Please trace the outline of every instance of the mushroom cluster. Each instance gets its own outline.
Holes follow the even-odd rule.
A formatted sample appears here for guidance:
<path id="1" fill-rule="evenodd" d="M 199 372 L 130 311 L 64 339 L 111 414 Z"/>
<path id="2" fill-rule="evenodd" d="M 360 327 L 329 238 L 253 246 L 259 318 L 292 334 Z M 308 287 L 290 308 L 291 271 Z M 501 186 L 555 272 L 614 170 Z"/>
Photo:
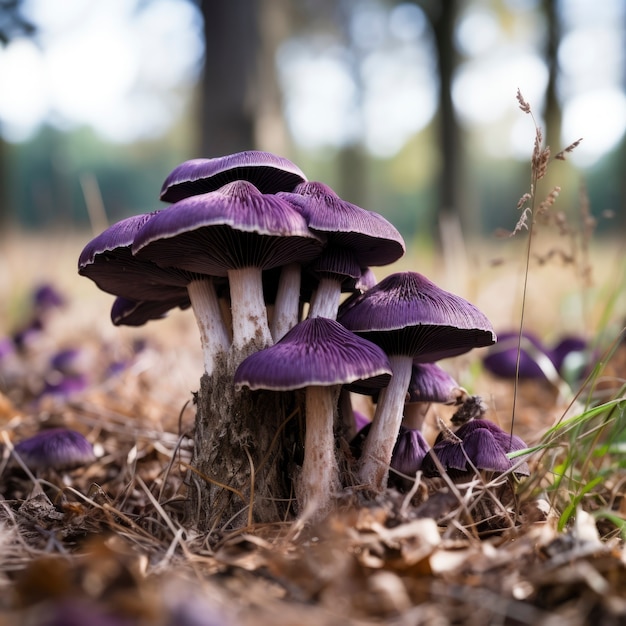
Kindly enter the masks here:
<path id="1" fill-rule="evenodd" d="M 172 204 L 155 212 L 131 217 L 116 223 L 86 245 L 79 259 L 79 272 L 116 297 L 111 313 L 114 324 L 139 325 L 164 316 L 171 308 L 192 308 L 200 331 L 205 370 L 197 400 L 194 461 L 196 520 L 201 526 L 236 518 L 246 502 L 249 521 L 275 521 L 276 507 L 264 514 L 264 503 L 288 501 L 295 485 L 297 511 L 309 517 L 323 516 L 332 508 L 345 482 L 340 469 L 351 465 L 339 443 L 346 421 L 352 419 L 349 391 L 376 396 L 376 408 L 355 473 L 366 488 L 378 492 L 385 488 L 403 417 L 410 432 L 403 440 L 428 450 L 420 431 L 424 405 L 430 402 L 461 403 L 467 394 L 434 363 L 495 342 L 496 338 L 489 320 L 467 300 L 442 290 L 416 271 L 398 272 L 376 283 L 371 268 L 395 263 L 406 251 L 402 236 L 384 217 L 343 200 L 326 184 L 308 181 L 296 164 L 267 152 L 249 151 L 220 158 L 191 160 L 180 165 L 165 179 L 160 198 Z M 304 416 L 288 446 L 283 439 L 292 415 Z"/>

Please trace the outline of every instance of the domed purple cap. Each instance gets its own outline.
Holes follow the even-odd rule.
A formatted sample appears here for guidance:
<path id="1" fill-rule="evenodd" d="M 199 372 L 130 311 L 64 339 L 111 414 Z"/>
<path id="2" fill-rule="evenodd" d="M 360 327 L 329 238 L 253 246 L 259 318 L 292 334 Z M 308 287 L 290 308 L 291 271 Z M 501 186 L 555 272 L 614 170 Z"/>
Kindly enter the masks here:
<path id="1" fill-rule="evenodd" d="M 529 475 L 530 471 L 526 462 L 518 465 L 519 461 L 515 459 L 509 459 L 506 453 L 526 449 L 526 445 L 520 438 L 504 431 L 491 421 L 483 419 L 475 419 L 463 424 L 452 436 L 448 433 L 440 433 L 433 447 L 423 460 L 422 469 L 426 476 L 439 476 L 439 471 L 432 457 L 434 453 L 448 474 L 455 477 L 473 473 L 472 464 L 477 470 L 481 470 L 503 473 L 516 466 L 514 472 L 519 475 Z"/>
<path id="2" fill-rule="evenodd" d="M 133 256 L 131 249 L 136 234 L 157 212 L 129 217 L 112 225 L 89 242 L 82 251 L 78 263 L 78 273 L 93 280 L 99 288 L 108 293 L 130 299 L 151 301 L 171 299 L 173 295 L 186 290 L 186 286 L 193 277 L 189 274 L 176 269 L 160 267 L 148 260 L 140 260 Z"/>
<path id="3" fill-rule="evenodd" d="M 415 476 L 416 472 L 421 468 L 423 460 L 428 452 L 430 447 L 422 434 L 419 430 L 406 428 L 401 426 L 396 443 L 393 449 L 390 467 L 398 472 L 407 476 Z"/>
<path id="4" fill-rule="evenodd" d="M 215 158 L 202 158 L 186 161 L 175 168 L 167 177 L 163 184 L 160 196 L 163 201 L 176 202 L 190 196 L 211 192 L 233 181 L 244 180 L 251 182 L 263 193 L 273 194 L 282 191 L 290 191 L 297 185 L 306 180 L 304 173 L 293 163 L 287 159 L 268 152 L 252 150 Z"/>
<path id="5" fill-rule="evenodd" d="M 278 195 L 293 204 L 304 215 L 311 230 L 326 236 L 330 246 L 352 250 L 356 263 L 361 267 L 387 265 L 394 262 L 404 255 L 405 249 L 404 241 L 398 230 L 387 220 L 379 214 L 362 208 L 343 200 L 328 186 L 320 182 L 304 182 L 296 187 L 293 193 L 282 193 Z"/>
<path id="6" fill-rule="evenodd" d="M 246 358 L 236 370 L 234 381 L 237 386 L 247 386 L 251 389 L 289 390 L 313 386 L 331 386 L 369 379 L 379 387 L 384 387 L 389 381 L 391 374 L 388 358 L 378 346 L 355 335 L 334 320 L 318 317 L 304 320 L 291 329 L 279 342 Z"/>
<path id="7" fill-rule="evenodd" d="M 567 367 L 565 367 L 567 362 L 573 362 L 578 366 L 579 374 L 585 371 L 585 365 L 589 366 L 589 362 L 594 362 L 590 355 L 584 355 L 588 348 L 588 344 L 586 340 L 581 337 L 575 336 L 565 336 L 558 341 L 550 351 L 550 355 L 556 369 L 562 375 L 566 374 Z"/>
<path id="8" fill-rule="evenodd" d="M 483 359 L 484 368 L 496 377 L 508 379 L 513 379 L 516 374 L 518 345 L 518 332 L 504 332 L 499 334 L 496 346 L 491 347 Z M 545 347 L 536 335 L 526 331 L 522 335 L 522 340 L 520 345 L 519 374 L 520 379 L 545 379 L 546 375 L 540 364 L 540 358 L 549 359 L 550 357 Z"/>
<path id="9" fill-rule="evenodd" d="M 36 471 L 50 469 L 59 471 L 66 470 L 93 463 L 96 459 L 92 445 L 81 433 L 70 429 L 62 428 L 52 428 L 41 431 L 34 435 L 15 444 L 14 449 L 29 468 Z"/>
<path id="10" fill-rule="evenodd" d="M 137 258 L 151 260 L 163 267 L 172 267 L 213 276 L 226 276 L 229 269 L 253 265 L 268 269 L 298 260 L 307 261 L 318 255 L 322 245 L 320 240 L 309 230 L 303 217 L 286 202 L 273 195 L 263 194 L 248 181 L 235 181 L 213 192 L 188 197 L 159 212 L 147 221 L 135 237 L 132 249 Z"/>
<path id="11" fill-rule="evenodd" d="M 462 354 L 474 348 L 494 344 L 496 337 L 490 322 L 481 311 L 464 299 L 441 289 L 417 272 L 401 272 L 387 276 L 376 285 L 355 298 L 350 298 L 348 305 L 340 307 L 338 321 L 354 332 L 381 346 L 389 354 L 403 354 L 412 355 L 416 362 L 431 362 Z"/>
<path id="12" fill-rule="evenodd" d="M 411 380 L 409 385 L 407 402 L 419 402 L 452 403 L 456 403 L 463 394 L 463 391 L 456 380 L 447 372 L 436 363 L 425 363 L 415 362 L 412 367 Z"/>

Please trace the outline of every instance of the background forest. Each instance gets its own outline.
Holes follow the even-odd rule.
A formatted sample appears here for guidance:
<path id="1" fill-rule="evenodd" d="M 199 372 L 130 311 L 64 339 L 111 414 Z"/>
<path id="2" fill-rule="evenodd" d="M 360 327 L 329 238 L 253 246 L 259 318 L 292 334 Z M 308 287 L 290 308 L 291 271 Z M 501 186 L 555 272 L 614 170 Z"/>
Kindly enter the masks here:
<path id="1" fill-rule="evenodd" d="M 580 186 L 585 185 L 600 233 L 624 229 L 625 188 L 620 168 L 624 160 L 626 119 L 625 5 L 617 0 L 492 0 L 395 2 L 391 0 L 237 0 L 229 2 L 178 0 L 113 0 L 102 4 L 81 0 L 53 4 L 42 0 L 2 0 L 0 9 L 0 213 L 5 229 L 79 229 L 158 208 L 157 192 L 165 176 L 178 162 L 198 156 L 216 156 L 250 148 L 272 151 L 296 161 L 312 180 L 323 180 L 348 200 L 384 215 L 398 227 L 408 242 L 433 240 L 442 216 L 458 216 L 464 235 L 491 235 L 497 228 L 513 229 L 515 203 L 528 184 L 528 157 L 535 130 L 517 110 L 516 89 L 530 102 L 550 146 L 560 149 L 581 137 L 585 139 L 572 158 L 573 165 L 558 171 L 562 210 L 578 212 Z"/>

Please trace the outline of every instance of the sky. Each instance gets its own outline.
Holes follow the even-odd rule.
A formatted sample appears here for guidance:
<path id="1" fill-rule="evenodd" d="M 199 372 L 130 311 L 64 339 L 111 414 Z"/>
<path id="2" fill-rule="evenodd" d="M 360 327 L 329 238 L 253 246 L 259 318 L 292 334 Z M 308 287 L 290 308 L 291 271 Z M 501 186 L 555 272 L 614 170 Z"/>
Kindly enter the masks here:
<path id="1" fill-rule="evenodd" d="M 37 40 L 16 39 L 0 51 L 0 132 L 11 142 L 27 141 L 44 121 L 67 130 L 89 124 L 106 140 L 125 143 L 162 134 L 183 114 L 201 69 L 203 51 L 199 10 L 187 0 L 154 0 L 137 8 L 139 0 L 62 0 L 26 0 L 27 16 L 40 28 Z M 377 157 L 392 157 L 412 135 L 424 128 L 437 112 L 436 75 L 432 51 L 433 43 L 422 11 L 412 3 L 401 3 L 390 9 L 373 0 L 365 0 L 359 7 L 342 38 L 311 30 L 285 41 L 278 52 L 277 69 L 284 94 L 286 120 L 297 144 L 314 149 L 360 141 Z M 548 74 L 539 54 L 543 29 L 534 0 L 500 0 L 510 11 L 494 14 L 490 0 L 464 2 L 455 44 L 464 59 L 454 80 L 453 97 L 463 124 L 483 137 L 485 151 L 526 159 L 534 130 L 517 110 L 516 93 L 518 87 L 536 111 L 540 110 Z M 626 5 L 622 0 L 559 0 L 565 30 L 558 56 L 562 71 L 559 87 L 564 105 L 563 146 L 581 137 L 585 139 L 572 157 L 582 166 L 590 165 L 618 143 L 626 129 L 625 62 L 624 28 Z"/>

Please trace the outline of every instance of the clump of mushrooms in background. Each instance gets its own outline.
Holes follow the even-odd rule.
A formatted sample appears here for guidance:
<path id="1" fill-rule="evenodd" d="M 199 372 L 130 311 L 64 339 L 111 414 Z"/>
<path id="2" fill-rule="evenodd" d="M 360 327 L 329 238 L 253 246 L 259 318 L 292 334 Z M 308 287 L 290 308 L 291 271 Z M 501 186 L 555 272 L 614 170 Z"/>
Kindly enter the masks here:
<path id="1" fill-rule="evenodd" d="M 292 162 L 266 152 L 249 151 L 219 158 L 190 160 L 175 168 L 163 185 L 160 199 L 172 203 L 164 209 L 117 222 L 88 244 L 79 258 L 79 272 L 116 297 L 111 316 L 115 324 L 139 325 L 164 316 L 171 308 L 192 308 L 200 331 L 205 370 L 198 393 L 192 466 L 189 476 L 189 512 L 198 529 L 233 527 L 255 522 L 274 522 L 297 514 L 308 519 L 319 519 L 334 508 L 355 462 L 339 441 L 348 436 L 346 424 L 353 419 L 349 390 L 378 396 L 374 416 L 355 471 L 359 481 L 370 493 L 383 491 L 398 443 L 403 414 L 410 432 L 402 446 L 421 445 L 420 462 L 428 448 L 421 434 L 422 408 L 408 408 L 412 402 L 461 402 L 468 396 L 433 363 L 496 342 L 491 324 L 479 310 L 464 299 L 444 291 L 416 272 L 400 272 L 375 283 L 371 267 L 393 264 L 406 252 L 400 233 L 383 217 L 342 200 L 324 183 L 310 182 Z M 421 391 L 411 391 L 411 372 L 422 367 L 435 376 Z M 447 387 L 441 398 L 428 390 L 437 381 Z M 353 295 L 341 303 L 342 291 Z"/>

